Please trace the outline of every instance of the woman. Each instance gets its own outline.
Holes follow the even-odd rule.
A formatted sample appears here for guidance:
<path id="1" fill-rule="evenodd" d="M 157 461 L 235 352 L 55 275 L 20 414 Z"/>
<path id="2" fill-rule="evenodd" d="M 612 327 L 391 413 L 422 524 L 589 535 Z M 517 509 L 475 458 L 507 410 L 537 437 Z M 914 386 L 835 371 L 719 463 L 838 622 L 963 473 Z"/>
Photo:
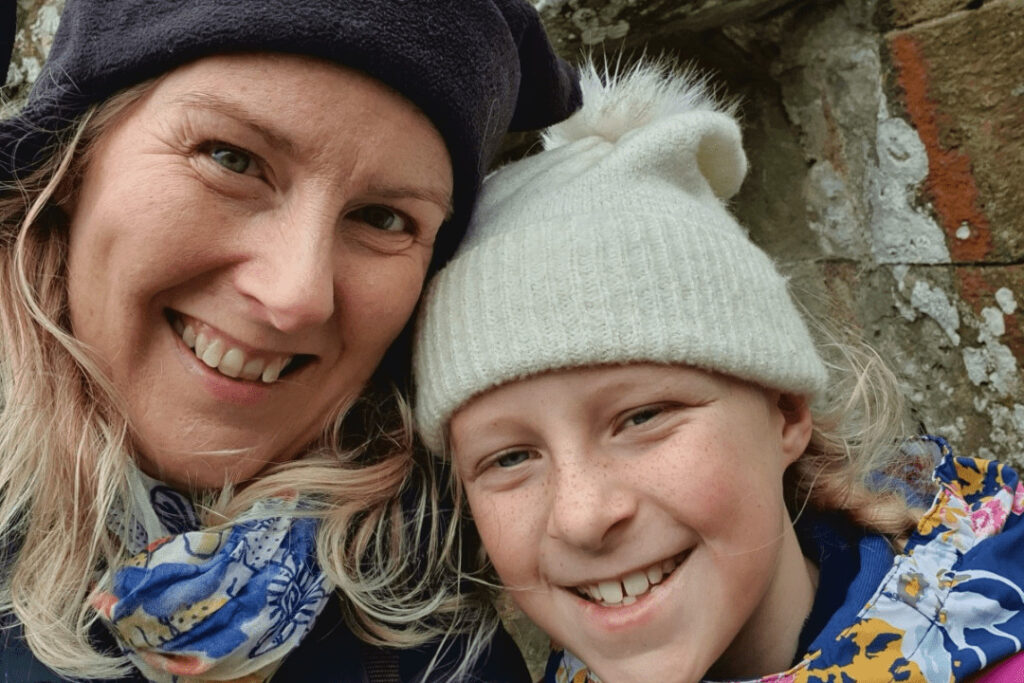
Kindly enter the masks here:
<path id="1" fill-rule="evenodd" d="M 429 485 L 411 480 L 413 450 L 401 397 L 389 397 L 380 364 L 387 348 L 403 364 L 395 345 L 418 299 L 424 276 L 447 258 L 458 242 L 480 179 L 505 130 L 546 125 L 570 114 L 580 99 L 571 70 L 553 55 L 534 11 L 524 0 L 345 2 L 69 0 L 47 64 L 22 112 L 0 123 L 0 386 L 0 533 L 4 550 L 0 609 L 6 624 L 0 670 L 10 680 L 129 677 L 156 680 L 396 680 L 461 678 L 486 642 L 452 636 L 459 588 L 442 582 L 442 562 L 453 552 Z M 502 633 L 475 674 L 489 680 L 518 680 L 522 666 Z M 355 637 L 402 651 L 360 646 Z"/>

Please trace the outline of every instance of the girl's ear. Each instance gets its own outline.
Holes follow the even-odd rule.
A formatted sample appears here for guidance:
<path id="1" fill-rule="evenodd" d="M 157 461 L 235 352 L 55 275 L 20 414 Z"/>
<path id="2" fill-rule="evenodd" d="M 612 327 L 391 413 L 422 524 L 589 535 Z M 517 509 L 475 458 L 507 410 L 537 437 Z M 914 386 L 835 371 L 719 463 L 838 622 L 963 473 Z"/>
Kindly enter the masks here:
<path id="1" fill-rule="evenodd" d="M 792 464 L 805 452 L 812 434 L 813 422 L 806 397 L 798 395 L 781 393 L 777 395 L 776 404 L 783 418 L 782 433 L 782 448 L 787 457 L 787 464 Z"/>

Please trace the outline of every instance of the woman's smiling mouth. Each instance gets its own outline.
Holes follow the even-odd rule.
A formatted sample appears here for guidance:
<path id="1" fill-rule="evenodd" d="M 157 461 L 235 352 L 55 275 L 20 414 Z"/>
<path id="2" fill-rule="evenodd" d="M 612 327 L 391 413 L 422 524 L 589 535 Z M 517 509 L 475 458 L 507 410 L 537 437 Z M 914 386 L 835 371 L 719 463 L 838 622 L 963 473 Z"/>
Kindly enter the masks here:
<path id="1" fill-rule="evenodd" d="M 653 588 L 667 579 L 686 558 L 690 551 L 686 551 L 671 558 L 665 559 L 616 578 L 612 578 L 595 583 L 577 585 L 572 590 L 578 595 L 588 601 L 603 607 L 623 607 L 635 603 L 637 599 L 650 593 Z"/>
<path id="2" fill-rule="evenodd" d="M 166 313 L 171 326 L 187 347 L 207 366 L 228 378 L 247 381 L 257 381 L 267 384 L 273 383 L 283 376 L 310 362 L 314 357 L 307 354 L 287 354 L 259 353 L 243 348 L 229 339 L 222 337 L 212 328 L 207 325 L 189 319 L 174 311 L 168 309 Z"/>

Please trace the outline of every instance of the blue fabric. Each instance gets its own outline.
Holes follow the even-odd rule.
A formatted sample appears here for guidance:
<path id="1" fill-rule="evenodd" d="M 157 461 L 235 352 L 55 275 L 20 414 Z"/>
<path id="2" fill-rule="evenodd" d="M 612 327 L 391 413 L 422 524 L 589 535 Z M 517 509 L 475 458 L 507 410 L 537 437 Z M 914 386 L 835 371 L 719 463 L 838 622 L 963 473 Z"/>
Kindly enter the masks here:
<path id="1" fill-rule="evenodd" d="M 332 591 L 322 612 L 314 619 L 311 629 L 271 678 L 271 682 L 336 683 L 380 683 L 370 679 L 366 666 L 367 659 L 395 661 L 401 683 L 418 683 L 435 680 L 458 665 L 468 645 L 466 636 L 455 636 L 441 653 L 436 642 L 413 648 L 380 648 L 361 642 L 347 627 L 342 615 L 341 596 Z M 25 643 L 21 625 L 10 615 L 0 615 L 0 683 L 57 683 L 65 680 L 40 662 Z M 530 683 L 530 677 L 518 649 L 504 629 L 498 629 L 487 649 L 473 667 L 470 680 L 482 683 Z M 154 484 L 148 493 L 154 511 L 164 528 L 185 532 L 200 525 L 191 505 L 184 496 L 166 487 Z M 130 544 L 133 551 L 144 552 L 148 542 L 148 533 L 143 522 L 123 515 L 111 521 L 116 533 L 133 540 Z M 96 651 L 117 655 L 120 648 L 113 635 L 103 624 L 97 623 L 90 635 Z M 275 585 L 268 590 L 276 593 L 283 609 L 302 603 L 302 591 L 279 590 Z M 117 679 L 95 680 L 90 683 L 142 683 L 148 679 L 135 669 L 131 674 Z M 0 557 L 9 559 L 17 554 L 17 546 L 4 548 Z M 131 572 L 126 575 L 126 586 L 133 586 L 141 575 Z M 298 623 L 294 618 L 283 618 L 278 622 L 285 628 Z M 433 675 L 426 679 L 424 672 L 437 656 Z"/>
<path id="2" fill-rule="evenodd" d="M 855 547 L 850 547 L 833 555 L 821 569 L 822 577 L 828 572 L 841 571 L 838 582 L 825 590 L 839 592 L 843 578 L 850 578 L 838 600 L 832 595 L 826 601 L 833 607 L 831 612 L 823 612 L 818 618 L 825 617 L 823 626 L 815 632 L 808 628 L 809 644 L 799 649 L 797 662 L 804 657 L 804 653 L 820 649 L 827 643 L 834 641 L 840 632 L 855 620 L 857 613 L 867 604 L 885 576 L 891 569 L 895 554 L 889 542 L 882 535 L 863 535 Z M 844 568 L 840 565 L 845 558 L 857 562 Z M 853 577 L 847 572 L 853 569 Z M 816 595 L 815 608 L 818 608 Z M 827 578 L 826 583 L 833 579 Z M 801 641 L 805 640 L 802 633 Z"/>
<path id="3" fill-rule="evenodd" d="M 839 515 L 826 513 L 821 514 L 806 510 L 794 524 L 804 555 L 813 560 L 819 569 L 819 581 L 811 611 L 804 623 L 798 642 L 795 665 L 809 649 L 813 640 L 821 633 L 846 600 L 852 584 L 862 570 L 861 560 L 869 558 L 861 553 L 861 544 L 865 537 L 864 532 Z"/>
<path id="4" fill-rule="evenodd" d="M 152 680 L 173 683 L 180 677 L 229 680 L 255 675 L 261 680 L 269 676 L 305 636 L 328 601 L 331 589 L 316 559 L 317 520 L 302 516 L 302 500 L 286 497 L 258 501 L 244 517 L 231 526 L 217 531 L 203 530 L 188 498 L 134 469 L 129 474 L 131 496 L 128 509 L 111 516 L 110 525 L 137 554 L 114 572 L 112 584 L 93 598 L 93 604 L 115 634 L 121 647 L 138 669 Z"/>

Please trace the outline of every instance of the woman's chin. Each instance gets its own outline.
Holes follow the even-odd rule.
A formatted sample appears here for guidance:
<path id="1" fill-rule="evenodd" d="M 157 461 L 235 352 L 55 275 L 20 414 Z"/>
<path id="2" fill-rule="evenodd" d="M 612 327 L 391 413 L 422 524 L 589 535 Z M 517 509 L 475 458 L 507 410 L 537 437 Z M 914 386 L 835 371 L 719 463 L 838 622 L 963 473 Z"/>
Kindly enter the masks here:
<path id="1" fill-rule="evenodd" d="M 265 447 L 253 446 L 241 448 L 237 446 L 186 452 L 179 445 L 173 450 L 141 446 L 142 452 L 150 455 L 140 455 L 138 464 L 145 473 L 166 484 L 185 490 L 200 490 L 217 489 L 227 485 L 238 485 L 251 480 L 275 464 L 289 460 L 295 457 L 271 452 Z"/>

